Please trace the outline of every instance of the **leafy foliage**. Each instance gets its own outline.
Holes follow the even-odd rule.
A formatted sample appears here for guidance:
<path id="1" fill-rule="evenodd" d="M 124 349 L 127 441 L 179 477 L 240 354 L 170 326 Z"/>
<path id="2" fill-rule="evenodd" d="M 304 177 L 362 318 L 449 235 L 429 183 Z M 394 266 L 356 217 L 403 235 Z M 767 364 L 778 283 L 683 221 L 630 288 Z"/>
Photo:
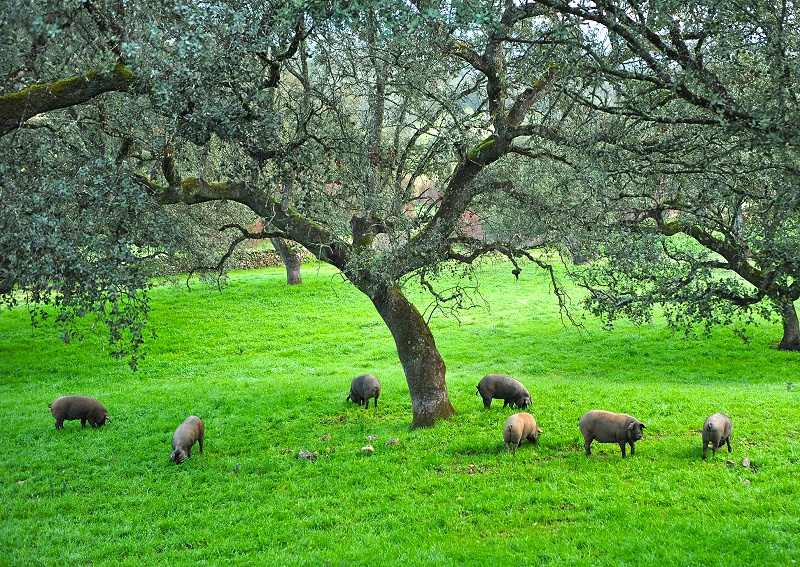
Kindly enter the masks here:
<path id="1" fill-rule="evenodd" d="M 778 11 L 770 4 L 655 2 L 644 9 L 634 2 L 569 3 L 545 2 L 564 16 L 565 33 L 578 40 L 582 56 L 574 58 L 574 72 L 565 78 L 565 90 L 580 106 L 584 127 L 561 141 L 566 161 L 579 172 L 559 175 L 560 182 L 573 184 L 553 216 L 580 243 L 583 253 L 602 261 L 580 271 L 579 278 L 594 291 L 589 306 L 611 320 L 623 313 L 639 321 L 647 320 L 654 304 L 664 304 L 674 322 L 687 326 L 734 322 L 736 311 L 758 305 L 761 311 L 769 309 L 783 317 L 786 332 L 779 348 L 800 349 L 800 337 L 793 302 L 800 297 L 798 282 L 798 169 L 798 96 L 795 77 L 800 76 L 797 54 L 798 37 L 794 5 L 785 4 Z M 570 208 L 584 198 L 584 205 Z"/>

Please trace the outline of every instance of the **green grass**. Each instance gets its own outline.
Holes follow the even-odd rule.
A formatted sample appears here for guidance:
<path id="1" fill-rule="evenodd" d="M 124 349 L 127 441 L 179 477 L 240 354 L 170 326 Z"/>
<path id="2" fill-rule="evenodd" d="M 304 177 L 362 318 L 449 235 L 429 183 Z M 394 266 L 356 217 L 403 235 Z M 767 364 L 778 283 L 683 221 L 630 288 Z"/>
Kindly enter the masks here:
<path id="1" fill-rule="evenodd" d="M 83 342 L 64 345 L 56 328 L 31 328 L 24 310 L 0 313 L 0 565 L 652 565 L 789 565 L 800 559 L 800 411 L 800 393 L 786 385 L 797 380 L 800 356 L 768 348 L 780 340 L 780 326 L 769 323 L 754 329 L 748 345 L 723 328 L 707 339 L 687 341 L 670 334 L 663 323 L 639 328 L 622 323 L 610 334 L 589 318 L 584 330 L 563 326 L 544 274 L 529 266 L 515 282 L 506 263 L 485 267 L 479 279 L 490 310 L 468 310 L 459 320 L 437 316 L 430 322 L 448 369 L 449 394 L 458 415 L 432 429 L 409 431 L 411 404 L 392 338 L 369 301 L 328 268 L 305 267 L 303 286 L 287 288 L 282 269 L 233 274 L 223 294 L 211 286 L 154 289 L 151 328 L 158 333 L 137 373 L 106 355 L 102 336 L 89 334 Z M 488 412 L 474 392 L 480 377 L 491 372 L 509 373 L 527 384 L 534 401 L 531 411 L 544 431 L 537 447 L 524 441 L 515 457 L 504 453 L 501 429 L 510 411 L 496 401 Z M 622 459 L 617 445 L 594 445 L 592 457 L 585 457 L 576 419 L 592 407 L 633 414 L 648 426 L 634 458 Z M 94 395 L 108 408 L 114 422 L 99 430 L 83 429 L 73 420 L 56 432 L 47 404 L 62 394 Z M 171 433 L 190 413 L 202 416 L 206 424 L 206 448 L 179 467 L 169 462 Z M 699 430 L 705 418 L 718 410 L 733 418 L 733 456 L 724 449 L 702 462 Z M 377 410 L 365 410 L 345 401 L 351 378 L 365 371 L 379 376 L 383 390 Z M 319 452 L 315 462 L 296 460 L 299 449 Z M 410 292 L 422 309 L 428 300 L 421 292 Z M 375 447 L 373 455 L 361 453 L 367 443 Z"/>

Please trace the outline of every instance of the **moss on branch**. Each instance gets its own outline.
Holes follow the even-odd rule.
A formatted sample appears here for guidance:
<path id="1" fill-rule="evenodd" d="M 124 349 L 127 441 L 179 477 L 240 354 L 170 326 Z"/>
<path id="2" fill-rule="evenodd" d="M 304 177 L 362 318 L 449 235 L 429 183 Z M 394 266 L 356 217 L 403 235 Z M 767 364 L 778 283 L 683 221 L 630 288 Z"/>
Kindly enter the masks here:
<path id="1" fill-rule="evenodd" d="M 118 64 L 111 72 L 90 71 L 80 77 L 75 77 L 46 84 L 36 84 L 17 92 L 0 96 L 0 137 L 20 127 L 25 121 L 39 114 L 84 103 L 105 92 L 125 91 L 131 88 L 137 81 L 136 77 L 122 65 Z"/>

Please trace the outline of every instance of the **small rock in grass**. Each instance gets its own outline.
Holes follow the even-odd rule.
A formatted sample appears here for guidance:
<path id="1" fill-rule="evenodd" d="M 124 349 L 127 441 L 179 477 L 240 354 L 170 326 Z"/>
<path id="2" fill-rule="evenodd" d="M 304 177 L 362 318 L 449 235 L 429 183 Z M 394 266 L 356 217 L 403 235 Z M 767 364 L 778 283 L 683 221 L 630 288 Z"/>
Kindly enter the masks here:
<path id="1" fill-rule="evenodd" d="M 332 434 L 328 433 L 319 438 L 319 441 L 326 442 L 331 440 L 331 435 Z"/>
<path id="2" fill-rule="evenodd" d="M 387 446 L 391 445 L 395 445 L 399 443 L 399 438 L 393 438 L 389 440 L 384 444 Z"/>
<path id="3" fill-rule="evenodd" d="M 744 458 L 742 462 L 742 466 L 748 468 L 750 467 L 751 462 L 749 458 Z"/>
<path id="4" fill-rule="evenodd" d="M 368 445 L 361 448 L 361 451 L 365 453 L 370 454 L 374 453 L 374 448 L 370 445 Z"/>
<path id="5" fill-rule="evenodd" d="M 317 452 L 312 452 L 305 450 L 299 450 L 297 456 L 298 460 L 306 459 L 307 460 L 314 460 L 317 458 L 318 454 Z"/>
<path id="6" fill-rule="evenodd" d="M 729 461 L 726 461 L 726 465 L 728 468 L 732 468 L 735 467 L 735 463 L 731 460 L 727 460 Z"/>
<path id="7" fill-rule="evenodd" d="M 749 479 L 743 479 L 743 484 L 749 486 L 751 484 Z"/>
<path id="8" fill-rule="evenodd" d="M 378 439 L 378 435 L 369 435 L 364 438 L 369 441 L 374 441 Z"/>

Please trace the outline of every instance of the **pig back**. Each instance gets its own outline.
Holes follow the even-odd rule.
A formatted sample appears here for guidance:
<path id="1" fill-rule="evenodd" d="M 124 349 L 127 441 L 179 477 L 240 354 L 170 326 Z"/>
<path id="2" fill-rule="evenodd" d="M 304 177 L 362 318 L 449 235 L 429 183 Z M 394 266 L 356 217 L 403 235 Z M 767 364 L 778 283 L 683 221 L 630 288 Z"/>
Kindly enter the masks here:
<path id="1" fill-rule="evenodd" d="M 374 375 L 368 374 L 362 374 L 353 379 L 351 386 L 351 395 L 355 395 L 361 399 L 353 401 L 362 401 L 376 396 L 380 394 L 380 385 L 378 380 Z"/>
<path id="2" fill-rule="evenodd" d="M 198 416 L 190 416 L 183 421 L 174 432 L 172 440 L 172 448 L 176 449 L 180 448 L 189 449 L 193 444 L 204 436 L 204 423 Z"/>
<path id="3" fill-rule="evenodd" d="M 499 374 L 488 374 L 482 378 L 478 385 L 479 392 L 483 395 L 499 399 L 516 400 L 525 396 L 529 397 L 528 391 L 520 381 L 505 375 Z"/>
<path id="4" fill-rule="evenodd" d="M 57 398 L 50 406 L 51 412 L 54 418 L 61 420 L 70 420 L 94 418 L 101 426 L 105 421 L 108 412 L 103 405 L 93 397 L 78 395 L 68 395 Z"/>
<path id="5" fill-rule="evenodd" d="M 639 437 L 629 435 L 629 426 L 633 423 L 640 423 L 635 418 L 629 415 L 610 412 L 602 410 L 590 410 L 581 417 L 579 421 L 579 427 L 585 439 L 592 438 L 602 443 L 617 443 L 630 440 L 635 441 L 641 438 L 641 433 L 639 429 Z"/>
<path id="6" fill-rule="evenodd" d="M 718 444 L 720 440 L 728 438 L 732 430 L 732 424 L 730 419 L 725 413 L 715 413 L 707 418 L 704 424 L 702 435 L 705 442 L 712 440 Z"/>

